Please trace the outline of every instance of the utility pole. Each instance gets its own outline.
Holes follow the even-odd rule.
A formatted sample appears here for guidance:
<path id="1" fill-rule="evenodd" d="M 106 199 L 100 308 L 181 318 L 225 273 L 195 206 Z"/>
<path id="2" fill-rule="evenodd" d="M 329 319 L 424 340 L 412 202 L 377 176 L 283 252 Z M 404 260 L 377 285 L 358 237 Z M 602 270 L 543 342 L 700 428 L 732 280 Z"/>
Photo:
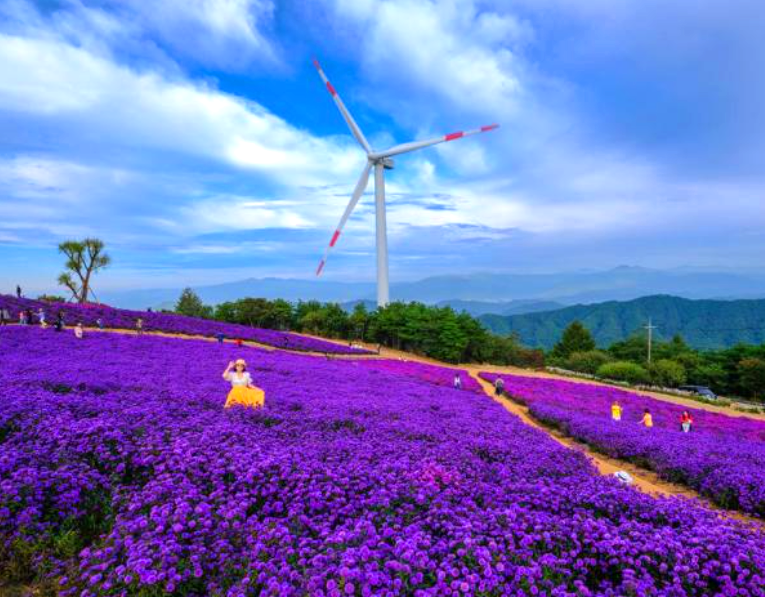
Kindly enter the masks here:
<path id="1" fill-rule="evenodd" d="M 649 316 L 648 324 L 643 327 L 647 330 L 647 361 L 650 365 L 651 361 L 652 337 L 653 330 L 657 328 L 657 326 L 653 326 L 651 318 Z"/>

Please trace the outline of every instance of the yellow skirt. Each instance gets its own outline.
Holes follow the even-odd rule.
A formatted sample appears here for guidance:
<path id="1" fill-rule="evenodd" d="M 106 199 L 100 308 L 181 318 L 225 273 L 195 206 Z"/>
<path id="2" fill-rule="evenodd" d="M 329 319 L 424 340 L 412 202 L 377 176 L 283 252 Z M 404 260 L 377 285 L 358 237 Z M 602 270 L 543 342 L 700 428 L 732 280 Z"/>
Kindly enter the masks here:
<path id="1" fill-rule="evenodd" d="M 243 386 L 236 386 L 231 389 L 228 395 L 224 408 L 228 408 L 237 405 L 255 408 L 260 408 L 264 406 L 265 398 L 264 391 L 258 388 L 250 388 Z"/>

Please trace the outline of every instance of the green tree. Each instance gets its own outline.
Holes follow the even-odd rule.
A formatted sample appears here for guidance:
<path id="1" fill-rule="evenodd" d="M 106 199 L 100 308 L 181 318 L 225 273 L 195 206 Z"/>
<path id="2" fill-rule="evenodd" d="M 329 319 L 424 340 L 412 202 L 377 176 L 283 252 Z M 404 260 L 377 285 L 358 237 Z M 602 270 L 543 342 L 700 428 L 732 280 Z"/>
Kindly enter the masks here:
<path id="1" fill-rule="evenodd" d="M 635 334 L 624 340 L 612 344 L 608 349 L 609 354 L 615 359 L 621 361 L 630 361 L 638 363 L 645 362 L 647 355 L 647 345 L 645 337 L 639 334 Z"/>
<path id="2" fill-rule="evenodd" d="M 239 323 L 236 303 L 232 302 L 224 302 L 215 306 L 214 313 L 214 319 L 231 323 Z"/>
<path id="3" fill-rule="evenodd" d="M 565 359 L 575 352 L 587 352 L 595 349 L 596 345 L 590 333 L 584 325 L 579 321 L 574 321 L 565 329 L 560 340 L 554 347 L 551 354 L 555 359 Z"/>
<path id="4" fill-rule="evenodd" d="M 237 317 L 241 324 L 254 327 L 265 328 L 270 327 L 271 311 L 271 306 L 269 300 L 262 298 L 245 298 L 236 302 L 237 312 Z"/>
<path id="5" fill-rule="evenodd" d="M 437 359 L 452 363 L 456 363 L 460 361 L 464 353 L 468 340 L 467 336 L 456 321 L 456 317 L 445 316 L 443 321 L 439 327 L 436 348 L 431 352 Z"/>
<path id="6" fill-rule="evenodd" d="M 92 293 L 91 281 L 93 276 L 112 262 L 109 255 L 105 253 L 105 244 L 100 239 L 92 238 L 87 238 L 81 241 L 66 241 L 59 244 L 58 248 L 59 252 L 65 255 L 67 259 L 65 265 L 66 271 L 59 275 L 58 280 L 59 284 L 66 287 L 71 293 L 74 300 L 84 304 Z"/>
<path id="7" fill-rule="evenodd" d="M 192 289 L 187 287 L 182 292 L 174 308 L 176 313 L 192 317 L 207 318 L 212 317 L 213 311 L 211 307 L 204 305 L 199 296 Z"/>
<path id="8" fill-rule="evenodd" d="M 292 306 L 288 301 L 281 299 L 277 299 L 272 302 L 272 322 L 275 329 L 281 330 L 285 330 L 291 327 L 293 316 L 293 310 Z"/>
<path id="9" fill-rule="evenodd" d="M 651 381 L 654 385 L 666 387 L 676 387 L 684 384 L 686 380 L 686 371 L 682 364 L 670 359 L 660 359 L 651 363 L 648 370 L 650 375 Z"/>
<path id="10" fill-rule="evenodd" d="M 765 399 L 765 360 L 758 358 L 750 358 L 741 359 L 738 368 L 740 379 L 740 385 L 745 392 L 747 396 L 760 400 Z"/>
<path id="11" fill-rule="evenodd" d="M 350 327 L 348 314 L 336 303 L 328 303 L 323 306 L 324 327 L 321 333 L 327 336 L 337 338 L 347 338 Z"/>
<path id="12" fill-rule="evenodd" d="M 313 310 L 308 312 L 302 316 L 299 322 L 300 328 L 305 332 L 316 335 L 319 335 L 322 330 L 325 326 L 325 313 L 321 310 Z"/>
<path id="13" fill-rule="evenodd" d="M 726 371 L 722 366 L 716 363 L 703 363 L 688 371 L 688 380 L 692 383 L 698 385 L 704 385 L 709 387 L 715 392 L 721 394 L 729 394 L 731 390 L 727 389 L 726 378 Z"/>
<path id="14" fill-rule="evenodd" d="M 370 317 L 368 310 L 363 302 L 360 302 L 355 305 L 352 313 L 349 317 L 349 321 L 350 333 L 354 339 L 365 340 L 367 335 L 367 330 L 369 325 Z"/>

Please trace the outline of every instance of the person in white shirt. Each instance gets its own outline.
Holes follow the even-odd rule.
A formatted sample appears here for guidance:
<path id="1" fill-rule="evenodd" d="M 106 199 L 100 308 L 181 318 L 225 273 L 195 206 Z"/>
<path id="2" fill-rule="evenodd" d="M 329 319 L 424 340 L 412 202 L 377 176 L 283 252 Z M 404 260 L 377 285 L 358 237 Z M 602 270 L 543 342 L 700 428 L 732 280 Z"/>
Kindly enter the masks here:
<path id="1" fill-rule="evenodd" d="M 235 405 L 250 406 L 248 407 L 259 408 L 264 406 L 265 396 L 263 390 L 253 385 L 251 375 L 247 370 L 247 366 L 245 360 L 241 358 L 229 363 L 223 374 L 223 378 L 227 381 L 231 383 L 231 390 L 228 395 L 224 408 L 228 408 Z"/>

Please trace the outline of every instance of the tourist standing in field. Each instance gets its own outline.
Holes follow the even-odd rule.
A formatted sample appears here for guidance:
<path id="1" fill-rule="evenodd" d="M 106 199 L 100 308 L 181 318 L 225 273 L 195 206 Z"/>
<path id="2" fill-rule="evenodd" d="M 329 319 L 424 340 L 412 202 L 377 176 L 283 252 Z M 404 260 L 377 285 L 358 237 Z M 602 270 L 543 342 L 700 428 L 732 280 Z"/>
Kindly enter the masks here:
<path id="1" fill-rule="evenodd" d="M 26 313 L 23 309 L 19 313 L 19 324 L 21 325 L 25 325 L 27 324 Z"/>
<path id="2" fill-rule="evenodd" d="M 17 285 L 16 290 L 17 298 L 22 298 L 22 290 L 20 286 L 21 285 Z"/>
<path id="3" fill-rule="evenodd" d="M 96 321 L 96 324 L 99 329 L 104 329 L 104 326 L 102 318 L 98 317 Z"/>
<path id="4" fill-rule="evenodd" d="M 494 383 L 495 393 L 496 396 L 502 396 L 504 391 L 504 381 L 501 377 L 497 377 Z"/>
<path id="5" fill-rule="evenodd" d="M 4 308 L 0 309 L 0 325 L 4 326 L 10 323 L 10 314 L 8 310 Z"/>
<path id="6" fill-rule="evenodd" d="M 653 419 L 649 409 L 646 408 L 640 423 L 647 428 L 653 428 Z"/>
<path id="7" fill-rule="evenodd" d="M 693 420 L 691 415 L 687 410 L 682 413 L 680 420 L 681 432 L 687 433 L 691 431 L 693 423 Z"/>
<path id="8" fill-rule="evenodd" d="M 46 328 L 47 327 L 46 320 L 46 316 L 45 312 L 42 307 L 38 310 L 38 313 L 37 315 L 39 323 L 42 328 Z"/>
<path id="9" fill-rule="evenodd" d="M 58 333 L 64 329 L 64 315 L 62 311 L 58 311 L 55 325 L 55 329 Z"/>
<path id="10" fill-rule="evenodd" d="M 245 360 L 241 358 L 229 363 L 223 374 L 223 378 L 231 383 L 232 388 L 228 395 L 224 408 L 228 408 L 235 405 L 241 405 L 256 408 L 264 407 L 265 396 L 263 390 L 253 385 L 251 375 L 247 370 L 247 366 Z"/>
<path id="11" fill-rule="evenodd" d="M 618 401 L 614 401 L 611 406 L 611 416 L 612 420 L 617 422 L 621 421 L 622 415 L 622 408 Z"/>
<path id="12" fill-rule="evenodd" d="M 143 322 L 142 318 L 138 318 L 136 322 L 136 330 L 138 335 L 141 335 L 143 332 Z"/>
<path id="13" fill-rule="evenodd" d="M 76 337 L 76 338 L 81 339 L 83 338 L 83 333 L 84 335 L 82 324 L 81 322 L 78 322 L 75 327 L 74 329 L 74 333 Z"/>
<path id="14" fill-rule="evenodd" d="M 462 387 L 462 383 L 461 378 L 459 374 L 455 374 L 455 376 L 453 382 L 453 387 L 456 389 L 461 389 Z"/>

